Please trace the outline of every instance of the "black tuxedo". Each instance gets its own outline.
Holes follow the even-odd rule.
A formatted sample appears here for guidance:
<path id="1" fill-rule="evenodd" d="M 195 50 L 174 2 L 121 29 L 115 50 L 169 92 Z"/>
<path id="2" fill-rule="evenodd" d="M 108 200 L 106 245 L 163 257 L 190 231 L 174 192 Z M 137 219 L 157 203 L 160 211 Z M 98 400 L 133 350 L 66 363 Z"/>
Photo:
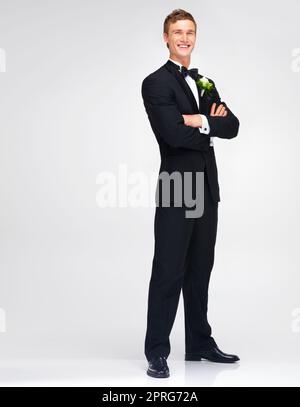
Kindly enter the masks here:
<path id="1" fill-rule="evenodd" d="M 228 113 L 226 117 L 209 116 L 211 106 L 215 102 L 219 105 L 221 100 L 216 87 L 209 96 L 207 92 L 201 97 L 201 90 L 197 87 L 199 94 L 199 110 L 191 89 L 179 71 L 177 65 L 168 60 L 164 65 L 144 79 L 142 83 L 142 93 L 144 104 L 151 126 L 159 145 L 161 157 L 161 163 L 160 172 L 165 170 L 169 172 L 176 171 L 203 171 L 207 172 L 210 190 L 214 201 L 220 201 L 217 167 L 213 147 L 210 147 L 210 137 L 216 137 L 230 139 L 237 136 L 239 125 L 237 117 L 233 114 L 224 101 L 221 102 L 227 109 Z M 206 115 L 210 126 L 210 136 L 200 133 L 199 129 L 184 125 L 182 114 L 196 114 L 201 113 Z"/>
<path id="2" fill-rule="evenodd" d="M 217 230 L 218 204 L 220 200 L 217 167 L 213 148 L 210 144 L 210 137 L 216 137 L 230 139 L 237 136 L 239 127 L 238 119 L 221 99 L 215 86 L 210 96 L 206 91 L 201 98 L 201 90 L 197 87 L 199 94 L 199 109 L 190 87 L 179 71 L 179 67 L 169 59 L 165 64 L 145 78 L 142 83 L 142 95 L 145 107 L 151 126 L 159 145 L 161 160 L 159 174 L 163 171 L 170 173 L 174 171 L 185 172 L 204 172 L 204 214 L 198 218 L 186 218 L 184 205 L 180 207 L 167 207 L 157 206 L 154 221 L 155 245 L 148 299 L 147 333 L 145 341 L 145 354 L 148 360 L 154 356 L 163 355 L 167 357 L 170 352 L 169 336 L 175 319 L 181 288 L 183 292 L 185 314 L 185 341 L 187 353 L 196 353 L 202 349 L 207 349 L 215 344 L 207 318 L 207 304 L 209 280 L 214 260 L 214 249 Z M 206 114 L 210 128 L 210 135 L 202 134 L 199 129 L 184 125 L 182 114 L 198 114 Z M 213 102 L 224 105 L 228 113 L 225 117 L 209 116 Z"/>

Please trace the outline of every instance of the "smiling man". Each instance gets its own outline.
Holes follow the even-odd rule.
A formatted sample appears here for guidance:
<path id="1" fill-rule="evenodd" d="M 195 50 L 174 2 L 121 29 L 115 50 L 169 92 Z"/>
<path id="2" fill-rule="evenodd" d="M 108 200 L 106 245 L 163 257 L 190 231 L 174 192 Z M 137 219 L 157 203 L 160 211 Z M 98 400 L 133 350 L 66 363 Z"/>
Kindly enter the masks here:
<path id="1" fill-rule="evenodd" d="M 178 8 L 167 16 L 164 22 L 163 38 L 169 50 L 169 58 L 165 64 L 145 78 L 142 83 L 142 97 L 149 121 L 158 143 L 161 157 L 159 174 L 176 172 L 183 176 L 188 172 L 194 175 L 200 173 L 204 174 L 204 210 L 201 217 L 191 218 L 185 217 L 186 209 L 185 205 L 175 207 L 173 196 L 169 207 L 157 204 L 154 223 L 155 247 L 148 297 L 147 331 L 145 341 L 145 354 L 148 361 L 147 375 L 159 378 L 170 376 L 167 360 L 170 353 L 170 342 L 169 338 L 176 314 L 181 290 L 183 294 L 185 323 L 185 360 L 199 361 L 205 359 L 213 362 L 230 363 L 238 361 L 238 356 L 224 353 L 220 350 L 211 334 L 211 329 L 207 317 L 208 289 L 211 272 L 213 266 L 218 217 L 218 207 L 220 199 L 217 168 L 214 150 L 214 138 L 231 139 L 237 136 L 239 127 L 238 119 L 221 99 L 213 81 L 198 73 L 197 67 L 190 69 L 191 55 L 196 42 L 196 23 L 191 14 Z M 198 188 L 197 177 L 192 183 L 193 191 Z M 189 186 L 182 184 L 183 191 Z"/>

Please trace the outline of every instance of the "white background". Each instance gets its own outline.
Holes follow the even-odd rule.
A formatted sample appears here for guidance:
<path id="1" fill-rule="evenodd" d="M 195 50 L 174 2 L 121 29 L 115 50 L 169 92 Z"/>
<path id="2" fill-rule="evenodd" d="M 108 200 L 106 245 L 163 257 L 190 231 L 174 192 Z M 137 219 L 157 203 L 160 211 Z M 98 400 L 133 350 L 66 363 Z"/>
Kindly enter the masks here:
<path id="1" fill-rule="evenodd" d="M 160 159 L 158 147 L 147 118 L 141 95 L 141 81 L 167 61 L 169 54 L 162 38 L 163 20 L 174 9 L 180 7 L 192 13 L 198 24 L 197 39 L 190 66 L 214 80 L 222 98 L 240 120 L 239 136 L 231 140 L 214 139 L 220 186 L 219 220 L 215 261 L 210 287 L 209 317 L 215 339 L 222 350 L 239 354 L 241 361 L 300 362 L 300 325 L 291 312 L 300 307 L 299 212 L 299 102 L 300 64 L 292 54 L 300 47 L 299 24 L 300 5 L 296 0 L 280 2 L 254 0 L 250 3 L 235 1 L 152 1 L 143 5 L 137 1 L 106 2 L 93 0 L 35 1 L 0 0 L 0 48 L 6 52 L 6 72 L 0 72 L 0 181 L 1 189 L 0 212 L 0 307 L 5 311 L 6 331 L 0 333 L 0 357 L 72 357 L 143 359 L 148 289 L 154 245 L 153 222 L 155 208 L 99 208 L 96 199 L 99 188 L 96 181 L 99 172 L 110 171 L 117 176 L 119 164 L 127 164 L 128 172 L 141 171 L 149 175 L 159 168 Z M 184 325 L 182 296 L 171 336 L 171 359 L 184 360 Z"/>

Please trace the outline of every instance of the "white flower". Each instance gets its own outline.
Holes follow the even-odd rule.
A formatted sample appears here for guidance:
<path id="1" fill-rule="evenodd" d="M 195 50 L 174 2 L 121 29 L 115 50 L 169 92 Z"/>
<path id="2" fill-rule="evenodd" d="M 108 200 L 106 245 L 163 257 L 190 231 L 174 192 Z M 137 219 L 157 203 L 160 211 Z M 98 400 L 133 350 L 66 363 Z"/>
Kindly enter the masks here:
<path id="1" fill-rule="evenodd" d="M 207 78 L 203 76 L 200 80 L 205 83 L 208 83 L 209 82 L 208 78 Z"/>

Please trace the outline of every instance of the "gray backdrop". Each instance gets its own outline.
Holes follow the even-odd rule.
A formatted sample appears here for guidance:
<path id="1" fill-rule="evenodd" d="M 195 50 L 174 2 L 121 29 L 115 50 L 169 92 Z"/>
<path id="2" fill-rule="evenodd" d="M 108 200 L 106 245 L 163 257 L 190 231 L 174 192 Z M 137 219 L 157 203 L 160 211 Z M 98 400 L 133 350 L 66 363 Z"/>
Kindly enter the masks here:
<path id="1" fill-rule="evenodd" d="M 245 360 L 300 359 L 300 315 L 298 238 L 299 222 L 299 96 L 300 70 L 299 2 L 295 0 L 280 2 L 254 0 L 249 3 L 234 1 L 154 1 L 141 5 L 140 1 L 108 2 L 92 0 L 37 1 L 0 0 L 0 111 L 1 117 L 0 156 L 1 208 L 0 306 L 1 310 L 0 357 L 40 356 L 142 358 L 146 325 L 147 298 L 154 244 L 153 227 L 154 207 L 128 207 L 101 208 L 96 201 L 99 188 L 97 178 L 104 170 L 116 175 L 120 164 L 126 165 L 129 172 L 139 171 L 147 175 L 158 171 L 160 159 L 158 148 L 143 106 L 140 88 L 143 78 L 166 62 L 169 53 L 162 39 L 163 19 L 174 9 L 180 7 L 192 13 L 198 23 L 197 41 L 190 65 L 215 81 L 222 98 L 240 119 L 240 130 L 237 138 L 230 140 L 214 139 L 219 175 L 221 197 L 215 263 L 211 279 L 209 315 L 215 339 L 223 350 L 236 353 Z M 182 359 L 184 354 L 183 307 L 181 298 L 171 337 L 171 358 Z"/>

